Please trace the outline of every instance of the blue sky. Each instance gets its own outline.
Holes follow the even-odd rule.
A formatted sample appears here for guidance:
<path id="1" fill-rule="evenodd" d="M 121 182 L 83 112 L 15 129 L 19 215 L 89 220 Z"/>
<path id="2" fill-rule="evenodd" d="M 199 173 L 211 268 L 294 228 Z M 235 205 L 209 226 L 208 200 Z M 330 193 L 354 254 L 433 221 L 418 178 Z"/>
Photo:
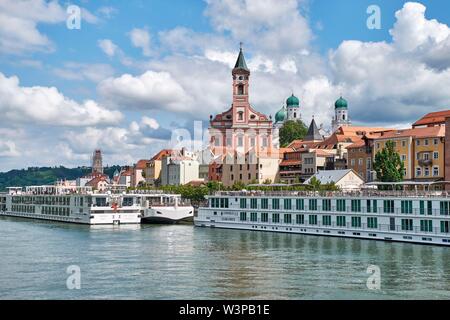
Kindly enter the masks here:
<path id="1" fill-rule="evenodd" d="M 237 55 L 240 41 L 244 42 L 245 55 L 252 71 L 251 88 L 251 102 L 256 109 L 273 115 L 293 90 L 301 100 L 303 120 L 308 123 L 313 115 L 326 128 L 330 126 L 334 100 L 342 93 L 349 102 L 351 119 L 355 124 L 397 127 L 405 127 L 425 113 L 449 108 L 450 94 L 441 89 L 450 84 L 450 5 L 444 1 L 407 2 L 398 0 L 371 1 L 361 0 L 277 0 L 119 1 L 106 0 L 90 1 L 0 0 L 0 93 L 3 97 L 0 108 L 4 116 L 0 123 L 0 171 L 36 165 L 87 165 L 92 148 L 103 148 L 108 163 L 127 164 L 152 156 L 159 148 L 166 147 L 174 129 L 185 128 L 192 132 L 194 120 L 207 122 L 209 115 L 226 110 L 231 102 L 230 85 L 230 69 Z M 69 30 L 66 26 L 68 4 L 74 4 L 82 8 L 81 30 Z M 381 30 L 369 30 L 366 25 L 368 6 L 376 4 L 381 8 Z"/>

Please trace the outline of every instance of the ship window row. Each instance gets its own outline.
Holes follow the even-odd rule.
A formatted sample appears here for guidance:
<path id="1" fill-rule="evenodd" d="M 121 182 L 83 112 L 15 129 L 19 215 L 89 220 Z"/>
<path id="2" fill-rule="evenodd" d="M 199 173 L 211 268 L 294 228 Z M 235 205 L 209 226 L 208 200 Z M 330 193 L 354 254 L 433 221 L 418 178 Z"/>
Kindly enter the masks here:
<path id="1" fill-rule="evenodd" d="M 60 196 L 51 196 L 53 197 L 45 196 L 16 196 L 12 198 L 12 203 L 15 204 L 34 204 L 43 205 L 41 204 L 50 205 L 70 205 L 70 197 Z M 83 197 L 82 199 L 81 197 L 81 203 L 82 201 Z"/>
<path id="2" fill-rule="evenodd" d="M 69 216 L 70 214 L 70 210 L 69 208 L 59 207 L 42 207 L 41 212 L 41 214 L 49 215 L 62 216 Z"/>
<path id="3" fill-rule="evenodd" d="M 332 221 L 332 215 L 322 215 L 320 220 L 319 215 L 312 214 L 307 216 L 305 221 L 305 214 L 294 214 L 294 220 L 291 214 L 270 213 L 240 212 L 239 215 L 239 220 L 242 222 L 247 222 L 278 223 L 304 225 L 306 220 L 308 225 L 317 226 L 324 226 L 350 228 L 375 229 L 379 230 L 383 229 L 382 226 L 387 230 L 392 231 L 407 231 L 433 232 L 450 233 L 450 221 L 440 221 L 440 229 L 438 226 L 434 226 L 433 220 L 427 219 L 420 219 L 420 225 L 414 225 L 414 220 L 408 218 L 400 219 L 400 224 L 396 224 L 395 218 L 391 218 L 390 225 L 379 225 L 377 217 L 368 217 L 364 219 L 365 223 L 363 223 L 363 217 L 350 217 L 349 221 L 347 216 L 336 216 L 335 222 Z"/>
<path id="4" fill-rule="evenodd" d="M 35 213 L 35 206 L 25 205 L 12 205 L 11 210 L 12 208 L 12 212 L 25 213 Z"/>
<path id="5" fill-rule="evenodd" d="M 400 203 L 400 208 L 395 208 L 395 200 L 368 200 L 352 199 L 354 200 L 340 199 L 335 200 L 327 199 L 305 199 L 286 199 L 274 198 L 270 201 L 266 198 L 259 199 L 255 198 L 248 199 L 246 198 L 239 198 L 239 208 L 244 209 L 260 209 L 275 210 L 320 211 L 372 213 L 384 213 L 391 214 L 395 213 L 408 214 L 433 215 L 450 215 L 450 201 L 440 201 L 440 208 L 433 208 L 433 202 L 422 200 L 418 201 L 408 200 L 402 200 Z M 214 208 L 229 208 L 228 198 L 212 198 L 209 205 Z M 414 209 L 413 202 L 419 202 L 419 206 Z M 335 206 L 332 205 L 332 201 L 335 201 Z"/>

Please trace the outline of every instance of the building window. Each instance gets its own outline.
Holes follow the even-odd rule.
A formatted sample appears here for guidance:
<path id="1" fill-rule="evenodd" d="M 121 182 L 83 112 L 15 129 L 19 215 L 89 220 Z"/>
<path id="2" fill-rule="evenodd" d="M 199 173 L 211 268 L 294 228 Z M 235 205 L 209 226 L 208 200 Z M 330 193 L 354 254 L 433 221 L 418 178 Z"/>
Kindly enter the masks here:
<path id="1" fill-rule="evenodd" d="M 256 145 L 256 141 L 255 137 L 251 137 L 250 139 L 250 143 L 251 147 L 255 147 Z"/>
<path id="2" fill-rule="evenodd" d="M 420 220 L 420 230 L 423 232 L 431 232 L 433 231 L 433 227 L 432 220 Z"/>
<path id="3" fill-rule="evenodd" d="M 276 210 L 280 209 L 279 201 L 280 200 L 275 198 L 273 199 L 272 200 L 272 209 L 276 209 Z"/>
<path id="4" fill-rule="evenodd" d="M 317 215 L 309 215 L 309 224 L 312 225 L 317 225 Z"/>
<path id="5" fill-rule="evenodd" d="M 441 233 L 450 233 L 450 221 L 441 221 Z"/>
<path id="6" fill-rule="evenodd" d="M 383 201 L 384 207 L 384 213 L 394 213 L 394 200 L 385 200 Z"/>
<path id="7" fill-rule="evenodd" d="M 371 158 L 367 158 L 366 161 L 366 169 L 369 170 L 370 170 L 372 166 L 371 163 Z"/>
<path id="8" fill-rule="evenodd" d="M 448 201 L 441 201 L 440 204 L 440 215 L 450 215 L 450 202 Z"/>
<path id="9" fill-rule="evenodd" d="M 435 160 L 439 159 L 439 152 L 435 151 L 434 153 L 433 151 L 433 159 L 437 159 Z"/>
<path id="10" fill-rule="evenodd" d="M 309 210 L 316 211 L 317 209 L 317 199 L 309 199 Z"/>
<path id="11" fill-rule="evenodd" d="M 438 145 L 439 141 L 436 137 L 434 140 L 434 145 Z"/>
<path id="12" fill-rule="evenodd" d="M 244 93 L 244 87 L 242 84 L 238 86 L 238 95 L 243 95 Z"/>
<path id="13" fill-rule="evenodd" d="M 264 198 L 262 199 L 261 200 L 261 209 L 268 209 L 268 199 Z"/>
<path id="14" fill-rule="evenodd" d="M 337 226 L 340 227 L 345 227 L 346 225 L 346 217 L 344 216 L 337 216 L 336 218 Z"/>
<path id="15" fill-rule="evenodd" d="M 424 161 L 425 160 L 429 160 L 430 156 L 429 153 L 424 153 L 423 156 Z"/>
<path id="16" fill-rule="evenodd" d="M 296 208 L 298 211 L 302 210 L 303 212 L 304 208 L 304 199 L 296 199 Z"/>
<path id="17" fill-rule="evenodd" d="M 354 212 L 361 212 L 361 200 L 351 200 L 351 211 Z"/>
<path id="18" fill-rule="evenodd" d="M 290 199 L 284 199 L 284 209 L 287 210 L 291 210 L 292 208 L 292 200 Z"/>
<path id="19" fill-rule="evenodd" d="M 268 213 L 261 213 L 261 221 L 267 223 L 268 221 Z"/>
<path id="20" fill-rule="evenodd" d="M 417 177 L 421 176 L 421 169 L 422 168 L 418 167 L 416 169 L 416 175 Z"/>
<path id="21" fill-rule="evenodd" d="M 402 154 L 401 157 L 401 159 L 404 163 L 406 160 L 406 155 Z"/>
<path id="22" fill-rule="evenodd" d="M 296 224 L 304 224 L 304 215 L 302 214 L 300 215 L 296 215 Z"/>
<path id="23" fill-rule="evenodd" d="M 406 141 L 404 140 L 402 140 L 402 147 L 406 147 Z"/>
<path id="24" fill-rule="evenodd" d="M 406 231 L 412 231 L 413 229 L 413 219 L 401 219 L 401 230 Z"/>
<path id="25" fill-rule="evenodd" d="M 322 218 L 322 224 L 325 226 L 331 226 L 331 216 L 329 215 L 324 215 Z"/>
<path id="26" fill-rule="evenodd" d="M 361 166 L 363 165 L 363 160 L 364 159 L 360 158 L 358 160 L 358 165 Z"/>
<path id="27" fill-rule="evenodd" d="M 257 200 L 256 198 L 252 198 L 251 200 L 250 198 L 250 208 L 252 209 L 256 209 L 257 207 Z"/>
<path id="28" fill-rule="evenodd" d="M 401 213 L 406 214 L 412 214 L 412 201 L 410 200 L 403 201 L 402 199 L 401 204 Z"/>
<path id="29" fill-rule="evenodd" d="M 351 166 L 355 166 L 355 159 L 351 159 Z"/>
<path id="30" fill-rule="evenodd" d="M 245 198 L 241 198 L 240 201 L 240 208 L 247 208 L 247 199 Z"/>
<path id="31" fill-rule="evenodd" d="M 325 211 L 331 211 L 331 199 L 323 199 L 322 202 L 322 210 Z"/>
<path id="32" fill-rule="evenodd" d="M 424 140 L 424 145 L 427 146 L 429 145 L 429 140 L 427 139 Z"/>
<path id="33" fill-rule="evenodd" d="M 253 212 L 250 214 L 250 221 L 255 222 L 257 222 L 257 213 Z"/>
<path id="34" fill-rule="evenodd" d="M 439 176 L 439 167 L 435 166 L 434 168 L 433 166 L 433 176 Z"/>
<path id="35" fill-rule="evenodd" d="M 420 146 L 420 141 L 418 138 L 416 141 L 416 145 L 419 146 Z"/>
<path id="36" fill-rule="evenodd" d="M 240 221 L 246 221 L 247 219 L 247 213 L 245 212 L 240 212 Z"/>
<path id="37" fill-rule="evenodd" d="M 355 228 L 361 228 L 361 217 L 352 217 L 351 219 L 352 227 Z"/>
<path id="38" fill-rule="evenodd" d="M 367 228 L 372 229 L 377 229 L 378 227 L 377 218 L 373 217 L 369 217 L 368 219 L 367 217 Z"/>
<path id="39" fill-rule="evenodd" d="M 336 199 L 337 207 L 337 211 L 341 212 L 345 212 L 346 210 L 346 203 L 345 199 L 338 199 L 337 201 Z"/>
<path id="40" fill-rule="evenodd" d="M 287 224 L 291 224 L 292 222 L 292 218 L 291 214 L 284 214 L 284 223 Z"/>
<path id="41" fill-rule="evenodd" d="M 429 167 L 425 167 L 424 172 L 424 176 L 428 177 L 430 174 L 430 168 Z"/>
<path id="42" fill-rule="evenodd" d="M 279 223 L 280 221 L 280 215 L 278 213 L 274 213 L 273 215 L 272 213 L 272 222 L 275 223 Z"/>
<path id="43" fill-rule="evenodd" d="M 244 137 L 240 136 L 238 138 L 238 147 L 243 147 L 244 145 L 243 138 Z"/>

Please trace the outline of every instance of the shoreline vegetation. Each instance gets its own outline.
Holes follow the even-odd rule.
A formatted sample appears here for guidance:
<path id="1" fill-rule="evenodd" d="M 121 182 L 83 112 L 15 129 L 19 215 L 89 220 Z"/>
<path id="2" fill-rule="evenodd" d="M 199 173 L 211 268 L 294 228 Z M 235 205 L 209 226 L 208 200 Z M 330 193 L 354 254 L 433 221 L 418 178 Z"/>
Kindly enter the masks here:
<path id="1" fill-rule="evenodd" d="M 246 185 L 240 182 L 237 182 L 231 186 L 227 187 L 224 186 L 219 182 L 214 181 L 205 183 L 199 186 L 186 185 L 172 186 L 174 185 L 166 186 L 142 186 L 134 188 L 128 188 L 127 191 L 140 190 L 161 190 L 168 193 L 180 194 L 183 198 L 191 200 L 193 204 L 205 202 L 205 196 L 210 195 L 217 191 L 239 191 L 245 189 L 245 190 L 266 191 L 281 191 L 279 190 L 288 191 L 340 191 L 340 188 L 333 183 L 329 184 L 322 184 L 316 179 L 314 177 L 309 185 L 272 185 L 267 182 L 260 185 L 253 185 L 255 184 Z"/>

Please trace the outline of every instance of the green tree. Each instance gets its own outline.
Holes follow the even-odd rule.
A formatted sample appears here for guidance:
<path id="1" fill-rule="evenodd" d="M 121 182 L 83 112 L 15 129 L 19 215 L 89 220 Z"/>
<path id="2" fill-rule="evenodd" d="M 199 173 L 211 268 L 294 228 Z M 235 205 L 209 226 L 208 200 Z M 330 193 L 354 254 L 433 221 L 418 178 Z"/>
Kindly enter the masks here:
<path id="1" fill-rule="evenodd" d="M 293 141 L 299 139 L 303 139 L 306 134 L 308 130 L 307 126 L 301 121 L 290 120 L 285 122 L 281 128 L 279 133 L 280 137 L 280 145 L 281 147 L 285 147 L 291 143 Z"/>
<path id="2" fill-rule="evenodd" d="M 376 172 L 377 176 L 377 180 L 383 182 L 398 182 L 403 181 L 405 168 L 404 164 L 399 155 L 394 149 L 394 145 L 393 141 L 389 140 L 384 148 L 375 155 L 374 168 Z"/>

